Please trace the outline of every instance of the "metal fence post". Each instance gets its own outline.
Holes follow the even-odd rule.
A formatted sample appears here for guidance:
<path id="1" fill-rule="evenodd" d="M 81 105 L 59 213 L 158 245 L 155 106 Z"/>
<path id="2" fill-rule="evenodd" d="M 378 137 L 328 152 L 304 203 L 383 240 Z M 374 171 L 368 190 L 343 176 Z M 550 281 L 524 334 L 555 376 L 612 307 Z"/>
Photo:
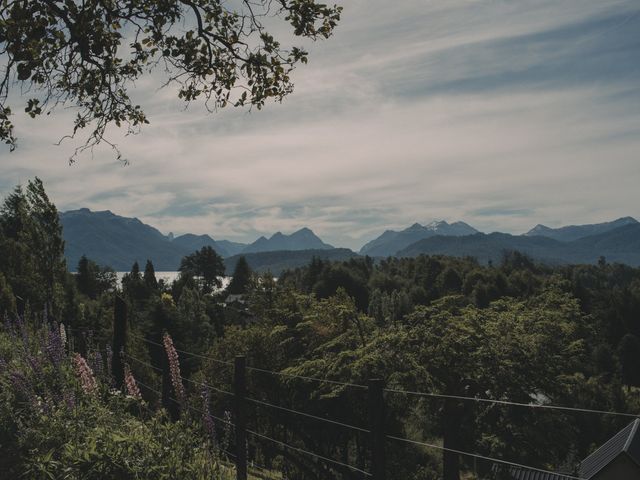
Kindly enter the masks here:
<path id="1" fill-rule="evenodd" d="M 383 381 L 380 379 L 371 379 L 368 383 L 368 391 L 370 438 L 371 475 L 373 480 L 386 480 L 385 436 L 384 424 L 385 414 L 383 392 Z"/>
<path id="2" fill-rule="evenodd" d="M 236 455 L 236 464 L 237 480 L 247 480 L 247 451 L 246 447 L 247 443 L 245 398 L 246 392 L 246 373 L 245 371 L 246 361 L 244 356 L 236 356 L 234 364 L 234 387 L 235 419 Z"/>

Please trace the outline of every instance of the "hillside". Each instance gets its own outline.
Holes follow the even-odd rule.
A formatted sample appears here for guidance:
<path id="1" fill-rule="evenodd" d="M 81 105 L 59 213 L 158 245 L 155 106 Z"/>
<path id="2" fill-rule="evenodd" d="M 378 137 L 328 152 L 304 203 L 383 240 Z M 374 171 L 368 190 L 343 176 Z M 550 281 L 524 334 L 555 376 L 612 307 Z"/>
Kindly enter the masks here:
<path id="1" fill-rule="evenodd" d="M 252 253 L 274 251 L 287 251 L 331 249 L 334 247 L 324 242 L 308 228 L 303 228 L 289 235 L 278 232 L 267 239 L 263 236 L 259 238 L 254 242 L 243 249 L 242 253 Z"/>
<path id="2" fill-rule="evenodd" d="M 288 251 L 278 251 L 251 253 L 240 255 L 236 255 L 225 259 L 226 274 L 230 275 L 234 270 L 239 257 L 244 256 L 252 270 L 261 273 L 270 272 L 275 276 L 279 276 L 283 270 L 306 266 L 315 256 L 325 260 L 340 261 L 359 256 L 359 255 L 351 250 L 344 248 L 337 248 L 333 249 L 319 249 Z"/>
<path id="3" fill-rule="evenodd" d="M 220 248 L 227 252 L 227 256 L 232 256 L 241 253 L 243 249 L 247 247 L 247 244 L 243 243 L 226 240 L 217 240 L 216 243 Z"/>
<path id="4" fill-rule="evenodd" d="M 571 241 L 586 237 L 605 233 L 623 226 L 629 225 L 638 224 L 637 220 L 631 217 L 623 217 L 613 221 L 595 224 L 579 225 L 573 225 L 556 228 L 552 228 L 539 224 L 527 232 L 525 236 L 542 236 L 561 241 Z"/>
<path id="5" fill-rule="evenodd" d="M 640 224 L 629 224 L 598 235 L 593 235 L 569 242 L 563 242 L 541 236 L 516 236 L 502 233 L 482 234 L 460 237 L 449 237 L 439 236 L 421 240 L 398 252 L 396 256 L 411 257 L 423 254 L 432 254 L 448 255 L 460 257 L 469 256 L 477 258 L 481 263 L 496 262 L 502 258 L 504 251 L 517 250 L 539 260 L 549 263 L 584 263 L 595 264 L 602 255 L 609 261 L 624 263 L 635 266 L 640 265 Z"/>
<path id="6" fill-rule="evenodd" d="M 395 256 L 404 257 L 414 257 L 421 254 L 438 255 L 446 255 L 460 257 L 470 256 L 478 259 L 483 265 L 490 261 L 497 262 L 501 259 L 505 250 L 517 250 L 538 259 L 553 263 L 561 263 L 562 259 L 555 256 L 557 251 L 565 245 L 560 242 L 543 237 L 532 237 L 518 236 L 502 233 L 493 233 L 489 234 L 477 233 L 478 234 L 458 237 L 444 236 L 436 236 L 421 240 L 397 252 Z"/>
<path id="7" fill-rule="evenodd" d="M 416 223 L 404 230 L 400 231 L 387 230 L 380 236 L 364 245 L 361 249 L 359 253 L 363 255 L 367 255 L 377 257 L 385 257 L 394 255 L 397 252 L 420 240 L 440 235 L 445 236 L 458 236 L 471 235 L 479 232 L 464 222 L 455 222 L 450 224 L 445 221 L 437 221 L 424 226 L 418 223 Z"/>
<path id="8" fill-rule="evenodd" d="M 224 257 L 230 256 L 229 250 L 208 235 L 186 234 L 173 238 L 172 243 L 191 252 L 198 250 L 205 246 L 210 246 L 220 255 Z"/>
<path id="9" fill-rule="evenodd" d="M 92 212 L 87 208 L 60 213 L 65 243 L 65 255 L 69 269 L 74 270 L 82 254 L 102 265 L 109 266 L 116 270 L 129 270 L 134 261 L 139 261 L 142 269 L 147 259 L 151 260 L 157 270 L 175 270 L 179 265 L 181 258 L 191 252 L 188 248 L 172 242 L 159 231 L 135 218 L 127 218 L 116 215 L 109 211 Z"/>

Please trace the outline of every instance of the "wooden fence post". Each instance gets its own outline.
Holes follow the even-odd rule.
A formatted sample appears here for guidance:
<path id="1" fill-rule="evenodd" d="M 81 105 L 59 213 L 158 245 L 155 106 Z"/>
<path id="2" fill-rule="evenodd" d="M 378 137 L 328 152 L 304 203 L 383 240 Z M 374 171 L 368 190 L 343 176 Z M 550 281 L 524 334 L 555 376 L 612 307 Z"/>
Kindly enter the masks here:
<path id="1" fill-rule="evenodd" d="M 371 379 L 368 383 L 368 395 L 370 426 L 370 446 L 371 472 L 373 480 L 386 480 L 385 440 L 385 428 L 384 424 L 385 414 L 383 394 L 383 381 L 380 379 Z"/>
<path id="2" fill-rule="evenodd" d="M 247 445 L 246 418 L 245 396 L 246 394 L 246 373 L 245 371 L 246 361 L 244 356 L 236 356 L 234 364 L 234 390 L 235 396 L 234 400 L 235 412 L 236 464 L 237 480 L 247 480 Z"/>
<path id="3" fill-rule="evenodd" d="M 115 299 L 113 328 L 112 359 L 112 373 L 115 383 L 117 389 L 122 389 L 124 381 L 124 367 L 122 355 L 126 345 L 127 329 L 127 307 L 125 302 L 120 296 L 116 296 Z"/>

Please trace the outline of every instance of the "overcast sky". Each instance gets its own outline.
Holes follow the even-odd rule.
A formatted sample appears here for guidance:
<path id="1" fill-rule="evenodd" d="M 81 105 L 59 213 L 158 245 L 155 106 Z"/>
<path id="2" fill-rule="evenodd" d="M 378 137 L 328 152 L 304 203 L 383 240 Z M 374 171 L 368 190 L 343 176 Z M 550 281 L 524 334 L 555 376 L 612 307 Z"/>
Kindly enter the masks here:
<path id="1" fill-rule="evenodd" d="M 123 168 L 107 148 L 81 157 L 72 167 L 67 164 L 73 144 L 52 145 L 72 127 L 68 112 L 41 121 L 16 117 L 20 145 L 16 153 L 0 150 L 0 195 L 4 196 L 12 187 L 38 174 L 60 210 L 87 207 L 137 217 L 167 233 L 207 233 L 217 239 L 252 241 L 261 234 L 288 233 L 306 225 L 333 245 L 357 248 L 386 229 L 439 219 L 464 221 L 483 231 L 524 232 L 539 222 L 551 226 L 602 221 L 628 215 L 638 216 L 640 201 L 640 1 L 636 0 L 348 0 L 334 38 L 310 46 L 310 63 L 294 72 L 295 92 L 281 104 L 271 104 L 262 111 L 227 110 L 210 116 L 197 104 L 185 111 L 168 90 L 156 91 L 154 80 L 139 82 L 136 97 L 152 121 L 137 137 L 112 136 L 131 163 Z"/>

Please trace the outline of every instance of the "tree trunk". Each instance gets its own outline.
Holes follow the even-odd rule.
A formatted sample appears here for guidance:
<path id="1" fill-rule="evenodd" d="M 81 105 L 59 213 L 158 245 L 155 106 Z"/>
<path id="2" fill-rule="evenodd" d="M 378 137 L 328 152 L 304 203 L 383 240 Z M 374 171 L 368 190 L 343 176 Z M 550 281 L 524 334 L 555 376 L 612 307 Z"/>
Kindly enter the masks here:
<path id="1" fill-rule="evenodd" d="M 443 447 L 446 449 L 452 449 L 459 450 L 459 443 L 460 432 L 459 423 L 461 419 L 459 408 L 456 401 L 452 399 L 445 399 L 443 411 Z M 443 480 L 460 480 L 460 461 L 459 454 L 445 450 L 443 452 Z"/>

